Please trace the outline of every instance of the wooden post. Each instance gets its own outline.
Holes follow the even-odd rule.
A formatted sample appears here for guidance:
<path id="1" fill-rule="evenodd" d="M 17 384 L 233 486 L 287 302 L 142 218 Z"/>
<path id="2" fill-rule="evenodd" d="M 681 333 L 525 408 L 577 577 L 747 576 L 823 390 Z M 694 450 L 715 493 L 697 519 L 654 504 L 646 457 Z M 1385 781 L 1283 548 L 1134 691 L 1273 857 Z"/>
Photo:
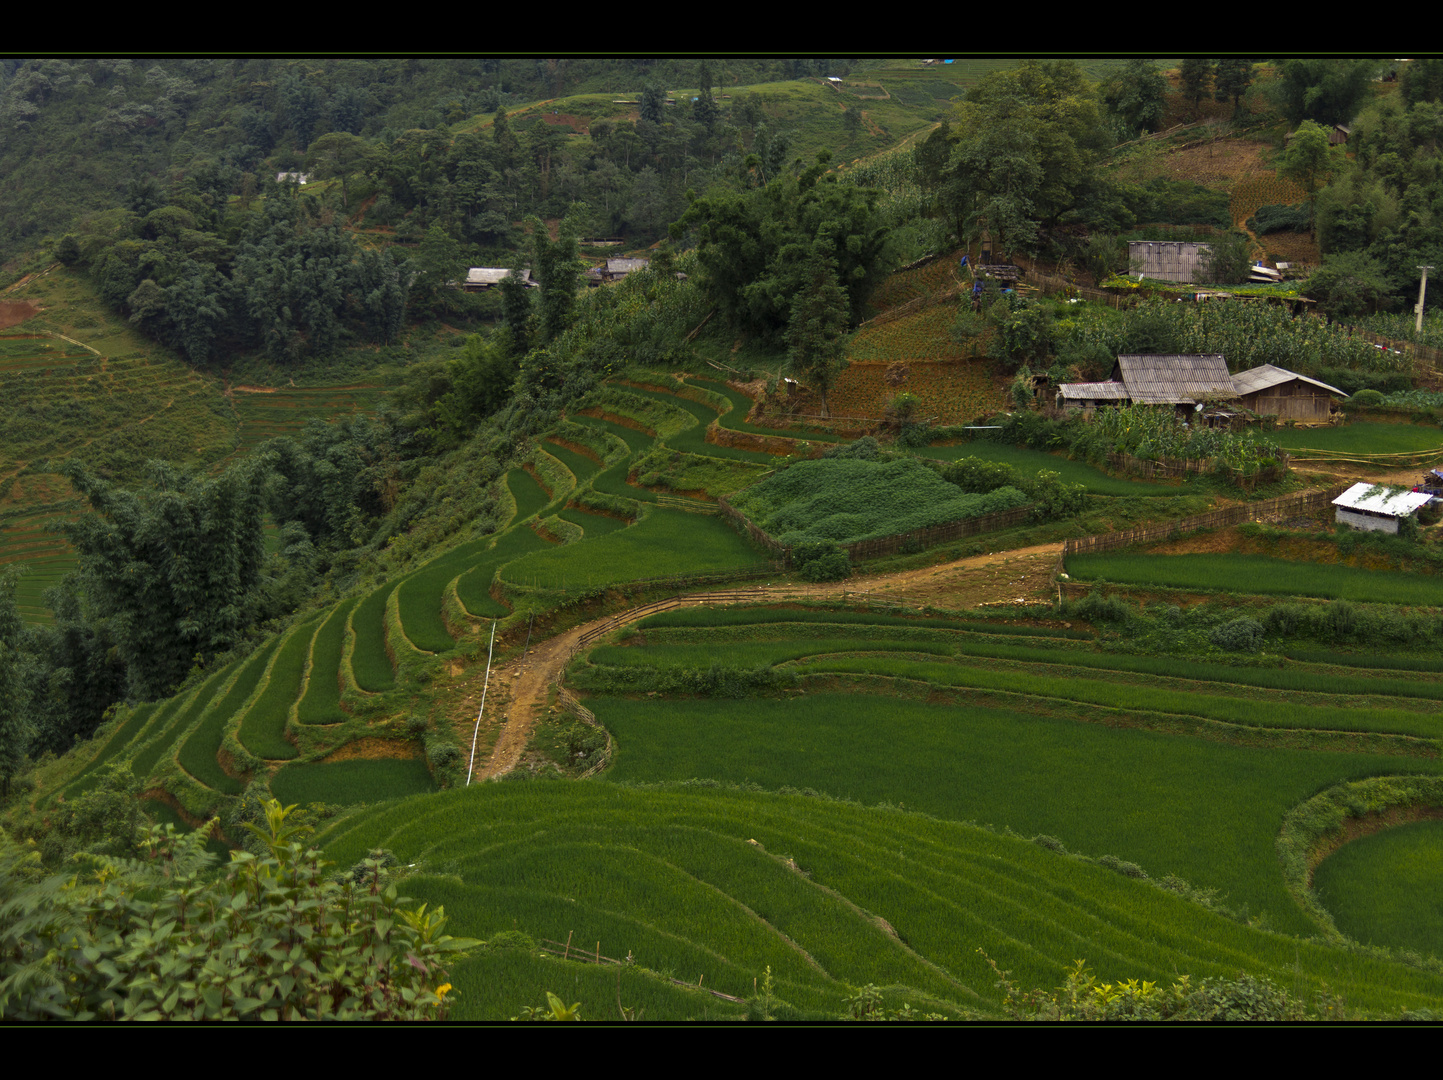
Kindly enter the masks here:
<path id="1" fill-rule="evenodd" d="M 574 931 L 568 931 L 568 937 L 563 956 L 563 960 L 569 958 L 569 947 Z"/>

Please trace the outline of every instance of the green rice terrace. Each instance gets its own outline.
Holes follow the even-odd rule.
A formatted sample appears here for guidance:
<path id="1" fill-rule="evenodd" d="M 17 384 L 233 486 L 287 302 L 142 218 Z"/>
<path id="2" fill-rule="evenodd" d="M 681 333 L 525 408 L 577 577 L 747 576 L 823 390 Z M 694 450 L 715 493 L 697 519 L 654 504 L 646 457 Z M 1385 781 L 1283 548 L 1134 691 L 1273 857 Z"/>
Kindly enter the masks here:
<path id="1" fill-rule="evenodd" d="M 1443 606 L 1416 578 L 1390 601 L 1387 574 L 1334 566 L 1174 557 L 1171 577 L 1153 569 L 1170 557 L 1118 553 L 1068 558 L 1070 576 L 1198 588 L 1221 582 L 1254 598 L 1261 651 L 1239 651 L 1220 630 L 1236 614 L 1206 606 L 1159 623 L 1198 648 L 1127 650 L 1118 632 L 1129 606 L 1103 595 L 1059 607 L 1050 574 L 1023 569 L 1058 557 L 1043 525 L 1036 556 L 930 551 L 877 564 L 884 575 L 809 585 L 787 575 L 715 509 L 722 494 L 763 519 L 789 505 L 803 527 L 845 506 L 803 507 L 777 483 L 877 462 L 807 461 L 758 484 L 775 457 L 711 442 L 727 421 L 740 433 L 748 397 L 700 377 L 683 382 L 617 383 L 545 437 L 498 484 L 506 522 L 309 613 L 243 659 L 195 676 L 176 697 L 123 710 L 88 747 L 46 768 L 39 800 L 53 807 L 93 790 L 108 766 L 127 761 L 166 821 L 226 820 L 256 780 L 283 802 L 309 806 L 319 845 L 341 867 L 384 847 L 408 868 L 404 892 L 446 910 L 452 932 L 489 942 L 453 966 L 454 1018 L 505 1018 L 555 992 L 601 1019 L 620 1001 L 650 1019 L 827 1018 L 869 983 L 889 1005 L 952 1018 L 1001 1017 L 1005 1004 L 989 959 L 1023 985 L 1055 986 L 1080 957 L 1104 980 L 1265 976 L 1299 996 L 1340 995 L 1363 1016 L 1437 1009 L 1443 996 L 1442 924 L 1432 906 L 1436 838 L 1427 826 L 1392 829 L 1336 850 L 1301 809 L 1319 792 L 1384 777 L 1426 784 L 1443 774 L 1443 674 L 1436 663 L 1389 650 L 1351 651 L 1317 619 L 1264 616 L 1274 599 L 1350 598 L 1369 619 L 1389 602 Z M 1032 596 L 1020 613 L 958 601 L 969 579 L 995 597 Z M 1024 471 L 1054 456 L 975 444 L 985 455 Z M 1082 465 L 1069 474 L 1099 487 L 1131 483 Z"/>

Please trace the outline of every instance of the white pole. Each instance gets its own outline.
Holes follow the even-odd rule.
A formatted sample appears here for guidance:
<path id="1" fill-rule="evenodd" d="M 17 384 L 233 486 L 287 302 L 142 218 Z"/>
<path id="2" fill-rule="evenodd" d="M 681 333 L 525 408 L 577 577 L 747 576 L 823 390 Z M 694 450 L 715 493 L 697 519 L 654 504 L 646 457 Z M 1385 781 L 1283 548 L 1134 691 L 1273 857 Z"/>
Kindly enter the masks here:
<path id="1" fill-rule="evenodd" d="M 468 770 L 467 787 L 470 783 L 474 769 L 474 757 L 477 739 L 479 732 L 479 726 L 484 710 L 486 696 L 489 685 L 489 675 L 494 647 L 494 638 L 496 626 L 496 619 L 493 623 L 488 650 L 488 664 L 483 685 L 483 697 L 473 733 L 473 740 Z"/>
<path id="2" fill-rule="evenodd" d="M 1416 310 L 1416 317 L 1415 334 L 1421 334 L 1422 327 L 1427 274 L 1433 266 L 1417 266 L 1422 272 L 1418 302 Z"/>

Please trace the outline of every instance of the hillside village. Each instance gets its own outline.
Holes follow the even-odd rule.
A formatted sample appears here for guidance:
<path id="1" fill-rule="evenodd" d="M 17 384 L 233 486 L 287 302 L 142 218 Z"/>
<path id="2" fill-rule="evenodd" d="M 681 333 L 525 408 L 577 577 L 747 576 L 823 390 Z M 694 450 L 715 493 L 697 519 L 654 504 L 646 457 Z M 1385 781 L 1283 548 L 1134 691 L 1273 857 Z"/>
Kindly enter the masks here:
<path id="1" fill-rule="evenodd" d="M 1443 250 L 1443 182 L 1431 119 L 1443 97 L 1443 64 L 1430 60 L 601 60 L 542 61 L 0 61 L 0 167 L 9 177 L 0 266 L 0 1018 L 35 1019 L 864 1020 L 1434 1020 L 1443 1014 L 1443 667 L 1443 335 L 1419 271 Z M 60 146 L 90 159 L 56 182 Z"/>

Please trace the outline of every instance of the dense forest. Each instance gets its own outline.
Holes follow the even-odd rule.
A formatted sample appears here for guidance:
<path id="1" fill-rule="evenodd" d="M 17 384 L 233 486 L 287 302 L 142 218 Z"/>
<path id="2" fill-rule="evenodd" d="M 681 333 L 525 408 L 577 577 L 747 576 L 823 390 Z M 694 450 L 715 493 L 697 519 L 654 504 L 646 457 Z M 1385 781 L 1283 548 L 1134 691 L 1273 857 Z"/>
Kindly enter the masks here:
<path id="1" fill-rule="evenodd" d="M 1416 296 L 1418 265 L 1443 265 L 1443 61 L 1185 59 L 1171 83 L 1151 60 L 1009 62 L 960 85 L 916 79 L 883 128 L 855 96 L 813 107 L 796 91 L 866 70 L 861 59 L 0 60 L 0 286 L 60 266 L 83 280 L 114 317 L 209 379 L 319 385 L 372 375 L 393 388 L 382 408 L 263 443 L 252 453 L 166 461 L 78 452 L 55 467 L 92 511 L 64 525 L 79 562 L 48 598 L 53 621 L 27 626 L 15 609 L 16 574 L 0 574 L 0 773 L 7 793 L 28 764 L 86 741 L 119 703 L 153 702 L 252 649 L 295 617 L 456 538 L 489 533 L 500 517 L 496 483 L 527 445 L 628 366 L 676 367 L 695 358 L 698 340 L 719 340 L 761 376 L 794 375 L 818 390 L 824 416 L 850 333 L 875 313 L 873 294 L 896 268 L 961 248 L 1034 258 L 1095 284 L 1128 269 L 1126 240 L 1151 227 L 1196 228 L 1215 245 L 1218 281 L 1245 280 L 1251 243 L 1274 229 L 1310 235 L 1320 256 L 1302 293 L 1339 318 L 1406 310 Z M 1028 300 L 987 297 L 987 314 L 961 314 L 952 335 L 963 342 L 988 331 L 999 372 L 1101 378 L 1119 348 L 1164 351 L 1190 331 L 1177 316 L 1152 313 L 1120 327 L 1059 320 Z M 1275 131 L 1278 168 L 1307 198 L 1259 208 L 1243 227 L 1219 193 L 1188 179 L 1133 180 L 1116 165 L 1168 120 L 1196 124 L 1208 105 L 1210 133 Z M 57 822 L 45 857 L 124 843 L 114 818 Z M 1297 366 L 1350 384 L 1402 390 L 1361 363 L 1313 352 Z M 585 288 L 585 269 L 613 250 L 645 255 L 651 263 L 612 287 Z M 518 274 L 484 294 L 455 287 L 470 266 L 512 267 Z M 1345 149 L 1328 140 L 1335 124 L 1350 128 Z"/>

